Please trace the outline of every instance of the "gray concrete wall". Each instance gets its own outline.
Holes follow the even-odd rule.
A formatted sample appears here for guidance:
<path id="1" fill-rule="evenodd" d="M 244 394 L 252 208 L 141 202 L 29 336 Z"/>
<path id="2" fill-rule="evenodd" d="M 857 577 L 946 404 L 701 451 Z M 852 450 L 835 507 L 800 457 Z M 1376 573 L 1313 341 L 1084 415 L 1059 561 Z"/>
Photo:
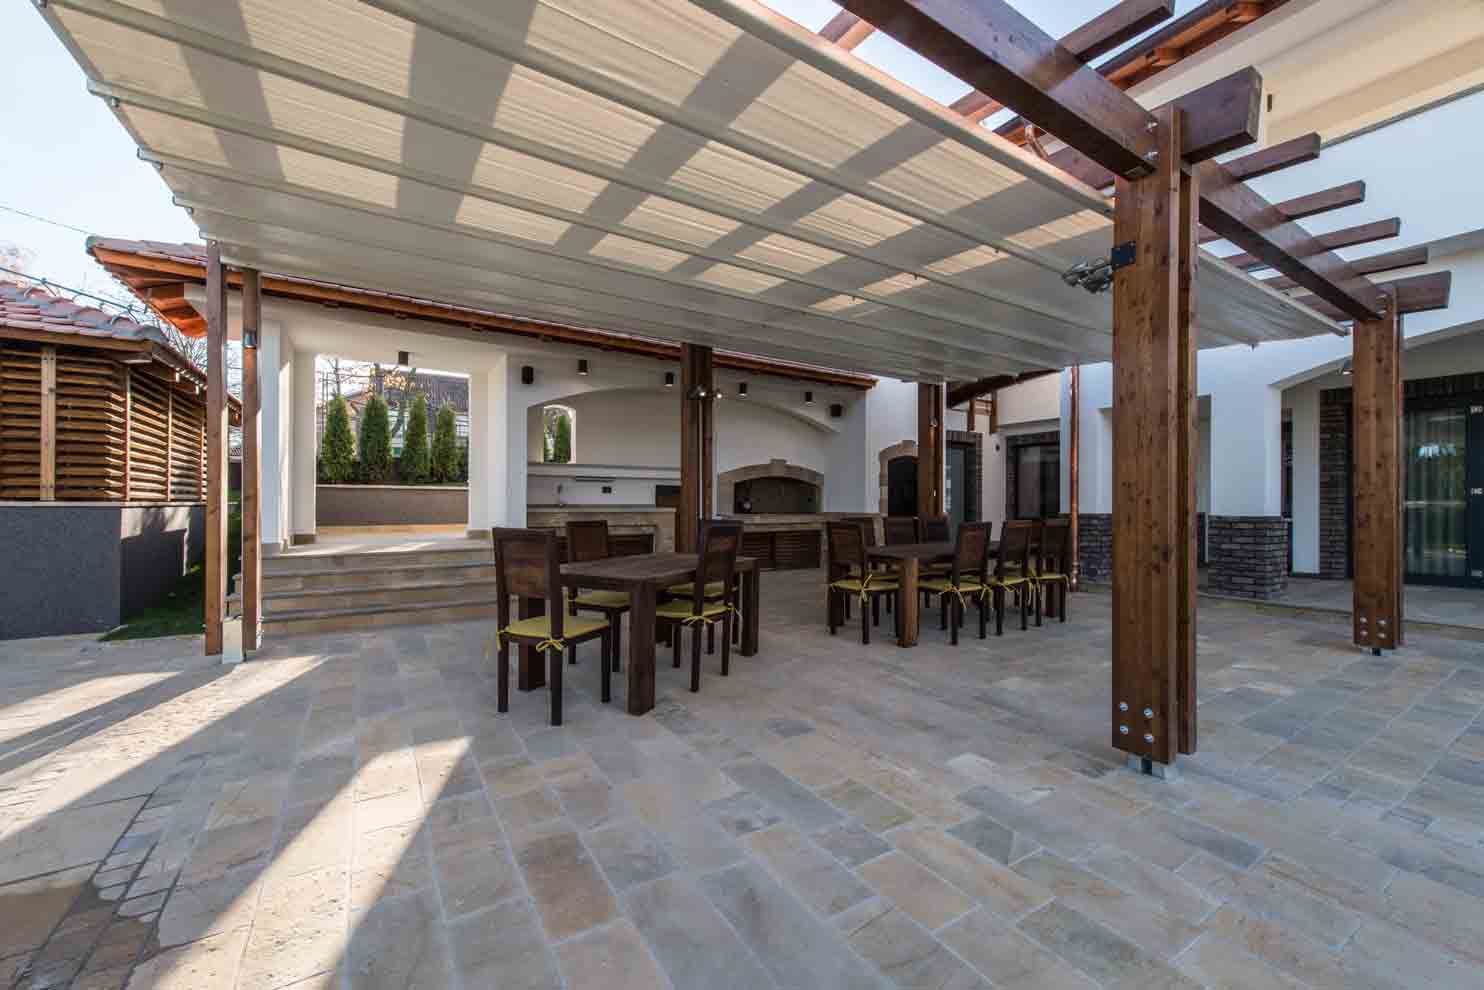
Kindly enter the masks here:
<path id="1" fill-rule="evenodd" d="M 362 485 L 318 485 L 316 495 L 316 526 L 393 526 L 447 524 L 464 524 L 468 519 L 468 489 L 463 486 L 384 486 Z"/>
<path id="2" fill-rule="evenodd" d="M 135 610 L 154 604 L 204 552 L 204 506 L 200 504 L 13 503 L 0 504 L 0 639 L 107 631 Z"/>

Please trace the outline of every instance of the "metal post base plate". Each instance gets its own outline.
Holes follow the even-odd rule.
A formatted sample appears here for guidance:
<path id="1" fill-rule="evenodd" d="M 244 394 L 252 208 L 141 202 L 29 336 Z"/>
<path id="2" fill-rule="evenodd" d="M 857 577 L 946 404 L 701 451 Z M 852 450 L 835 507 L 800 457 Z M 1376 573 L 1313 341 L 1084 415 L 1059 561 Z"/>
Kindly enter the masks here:
<path id="1" fill-rule="evenodd" d="M 1174 781 L 1179 779 L 1179 769 L 1174 763 L 1166 764 L 1135 755 L 1128 755 L 1126 762 L 1127 767 L 1134 772 L 1152 776 L 1168 781 Z"/>

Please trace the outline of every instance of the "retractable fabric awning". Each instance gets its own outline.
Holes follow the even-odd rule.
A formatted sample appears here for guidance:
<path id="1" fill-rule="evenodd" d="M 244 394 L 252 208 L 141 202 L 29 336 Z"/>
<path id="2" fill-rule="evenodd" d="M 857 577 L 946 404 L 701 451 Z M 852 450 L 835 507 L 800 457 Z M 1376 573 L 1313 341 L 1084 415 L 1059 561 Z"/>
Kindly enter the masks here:
<path id="1" fill-rule="evenodd" d="M 50 0 L 42 11 L 173 191 L 230 263 L 506 312 L 911 379 L 968 379 L 1110 359 L 1112 299 L 1065 283 L 1063 272 L 1112 250 L 1110 200 L 751 0 L 224 0 Z M 1209 347 L 1333 333 L 1337 325 L 1206 254 L 1198 270 L 1200 345 Z"/>

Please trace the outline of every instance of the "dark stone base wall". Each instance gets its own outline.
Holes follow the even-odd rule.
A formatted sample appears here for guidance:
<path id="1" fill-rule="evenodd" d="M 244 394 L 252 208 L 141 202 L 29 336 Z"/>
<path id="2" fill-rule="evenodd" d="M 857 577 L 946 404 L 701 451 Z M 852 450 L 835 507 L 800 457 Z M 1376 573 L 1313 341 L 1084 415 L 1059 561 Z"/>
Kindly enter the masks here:
<path id="1" fill-rule="evenodd" d="M 386 526 L 462 524 L 468 520 L 468 490 L 466 486 L 318 485 L 316 491 L 316 526 Z"/>
<path id="2" fill-rule="evenodd" d="M 1078 522 L 1080 580 L 1096 583 L 1106 583 L 1112 581 L 1113 571 L 1112 545 L 1113 541 L 1113 520 L 1111 514 L 1098 514 L 1080 513 Z"/>
<path id="3" fill-rule="evenodd" d="M 1282 594 L 1287 586 L 1289 522 L 1281 516 L 1212 516 L 1208 517 L 1209 547 L 1208 588 L 1212 593 L 1268 600 Z"/>

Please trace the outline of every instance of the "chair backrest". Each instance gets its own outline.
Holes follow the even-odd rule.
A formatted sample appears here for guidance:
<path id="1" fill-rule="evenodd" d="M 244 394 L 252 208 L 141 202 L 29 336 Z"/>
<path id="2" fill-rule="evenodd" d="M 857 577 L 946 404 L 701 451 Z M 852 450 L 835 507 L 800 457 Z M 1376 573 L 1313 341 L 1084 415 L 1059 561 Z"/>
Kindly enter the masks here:
<path id="1" fill-rule="evenodd" d="M 862 525 L 848 520 L 833 521 L 826 521 L 826 531 L 831 581 L 838 580 L 846 576 L 851 566 L 859 567 L 864 575 L 866 566 L 865 540 Z"/>
<path id="2" fill-rule="evenodd" d="M 964 578 L 980 580 L 986 575 L 992 527 L 990 522 L 966 522 L 960 524 L 957 532 L 951 578 L 955 586 Z"/>
<path id="3" fill-rule="evenodd" d="M 525 529 L 494 528 L 492 532 L 496 570 L 498 619 L 501 629 L 510 623 L 509 602 L 511 597 L 542 600 L 546 605 L 546 613 L 550 618 L 550 636 L 559 639 L 562 635 L 562 587 L 556 537 L 554 533 Z"/>
<path id="4" fill-rule="evenodd" d="M 700 533 L 700 549 L 695 583 L 697 591 L 692 597 L 695 613 L 700 614 L 705 604 L 704 588 L 710 583 L 720 581 L 723 586 L 723 602 L 728 605 L 734 605 L 734 578 L 737 558 L 742 544 L 743 524 L 738 520 L 712 520 L 704 523 Z"/>
<path id="5" fill-rule="evenodd" d="M 863 532 L 864 543 L 867 548 L 878 546 L 877 529 L 877 516 L 868 515 L 842 517 L 844 522 L 859 524 L 862 528 Z"/>
<path id="6" fill-rule="evenodd" d="M 884 541 L 886 546 L 914 544 L 921 542 L 918 519 L 914 517 L 900 516 L 888 516 L 883 519 Z"/>
<path id="7" fill-rule="evenodd" d="M 1032 536 L 1034 532 L 1034 522 L 1030 520 L 1008 520 L 1003 525 L 995 571 L 998 577 L 1029 575 L 1029 555 Z"/>
<path id="8" fill-rule="evenodd" d="M 948 542 L 951 538 L 951 534 L 948 516 L 924 517 L 921 528 L 923 542 Z"/>
<path id="9" fill-rule="evenodd" d="M 1071 563 L 1071 526 L 1070 519 L 1062 518 L 1046 519 L 1042 528 L 1039 552 L 1039 569 L 1042 573 L 1070 575 Z"/>
<path id="10" fill-rule="evenodd" d="M 612 555 L 607 520 L 571 520 L 566 523 L 567 562 L 578 562 L 604 559 Z"/>

